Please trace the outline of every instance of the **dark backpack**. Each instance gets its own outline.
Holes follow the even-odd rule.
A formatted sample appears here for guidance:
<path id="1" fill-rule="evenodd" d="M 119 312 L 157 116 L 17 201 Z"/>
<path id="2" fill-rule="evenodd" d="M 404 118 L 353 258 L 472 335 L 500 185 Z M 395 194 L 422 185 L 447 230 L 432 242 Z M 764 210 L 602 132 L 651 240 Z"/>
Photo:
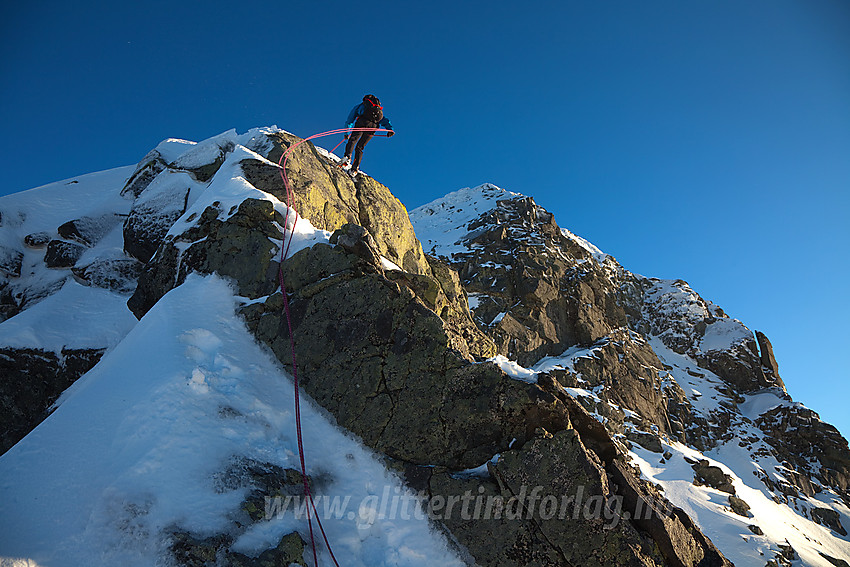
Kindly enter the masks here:
<path id="1" fill-rule="evenodd" d="M 363 99 L 364 112 L 361 116 L 362 120 L 371 124 L 378 126 L 383 118 L 383 114 L 379 99 L 373 95 L 366 95 Z"/>

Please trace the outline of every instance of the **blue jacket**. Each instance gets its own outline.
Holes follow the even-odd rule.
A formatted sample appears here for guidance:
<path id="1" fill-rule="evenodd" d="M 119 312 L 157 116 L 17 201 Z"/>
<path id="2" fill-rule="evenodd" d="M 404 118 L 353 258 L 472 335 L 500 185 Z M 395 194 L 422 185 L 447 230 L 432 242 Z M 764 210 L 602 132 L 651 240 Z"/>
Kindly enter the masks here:
<path id="1" fill-rule="evenodd" d="M 363 103 L 360 103 L 352 109 L 352 110 L 349 114 L 345 124 L 345 128 L 352 128 L 357 120 L 364 112 L 365 108 Z M 379 128 L 389 130 L 393 129 L 390 121 L 385 115 L 379 124 Z"/>

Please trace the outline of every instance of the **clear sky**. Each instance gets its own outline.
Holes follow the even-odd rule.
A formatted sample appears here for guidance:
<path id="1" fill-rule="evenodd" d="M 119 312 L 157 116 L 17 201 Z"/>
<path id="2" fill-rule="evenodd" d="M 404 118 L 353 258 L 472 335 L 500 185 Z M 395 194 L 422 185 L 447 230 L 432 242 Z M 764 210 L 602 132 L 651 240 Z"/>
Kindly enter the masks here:
<path id="1" fill-rule="evenodd" d="M 201 140 L 227 130 L 276 125 L 302 136 L 340 127 L 348 111 L 369 91 L 379 96 L 399 135 L 370 142 L 362 166 L 412 208 L 460 188 L 488 182 L 531 196 L 555 214 L 558 222 L 616 257 L 627 269 L 648 276 L 685 279 L 702 295 L 772 340 L 789 393 L 850 435 L 850 372 L 847 367 L 848 281 L 850 274 L 850 3 L 845 0 L 566 1 L 290 2 L 33 2 L 5 3 L 0 10 L 0 117 L 2 121 L 0 195 L 81 174 L 134 163 L 165 137 Z"/>

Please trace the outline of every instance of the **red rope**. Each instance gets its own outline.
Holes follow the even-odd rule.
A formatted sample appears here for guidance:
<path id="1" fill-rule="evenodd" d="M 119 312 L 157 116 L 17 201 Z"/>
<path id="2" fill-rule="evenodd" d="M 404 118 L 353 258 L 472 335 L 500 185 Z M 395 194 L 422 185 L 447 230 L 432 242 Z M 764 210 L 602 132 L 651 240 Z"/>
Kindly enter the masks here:
<path id="1" fill-rule="evenodd" d="M 283 276 L 283 263 L 288 257 L 298 218 L 298 212 L 292 209 L 293 193 L 286 174 L 286 164 L 290 153 L 302 143 L 320 137 L 356 131 L 365 132 L 388 132 L 388 130 L 372 128 L 350 128 L 319 133 L 304 139 L 292 145 L 282 153 L 278 163 L 280 174 L 285 186 L 287 210 L 284 222 L 284 237 L 282 242 L 279 269 L 279 282 L 284 302 L 284 308 L 289 334 L 292 360 L 297 438 L 300 464 L 303 481 L 305 498 L 308 504 L 305 508 L 307 515 L 314 565 L 318 566 L 317 554 L 310 509 L 315 513 L 316 520 L 327 548 L 335 566 L 339 567 L 323 527 L 313 499 L 307 478 L 301 424 L 299 382 L 297 371 L 294 340 L 291 319 L 291 314 Z M 295 213 L 293 225 L 289 232 L 289 240 L 286 239 L 286 228 L 290 210 Z M 341 141 L 331 153 L 342 143 Z"/>

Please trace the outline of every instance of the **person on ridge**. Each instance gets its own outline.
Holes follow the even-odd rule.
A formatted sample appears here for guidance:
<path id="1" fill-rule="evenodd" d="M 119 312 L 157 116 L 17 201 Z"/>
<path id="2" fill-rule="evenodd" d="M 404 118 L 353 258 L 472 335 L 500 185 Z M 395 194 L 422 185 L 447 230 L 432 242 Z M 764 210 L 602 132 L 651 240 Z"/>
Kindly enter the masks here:
<path id="1" fill-rule="evenodd" d="M 378 98 L 370 93 L 363 97 L 363 102 L 353 108 L 346 121 L 345 128 L 380 128 L 388 130 L 387 137 L 392 137 L 394 133 L 391 123 L 388 118 L 383 115 L 383 111 Z M 352 176 L 357 175 L 365 146 L 374 137 L 374 132 L 364 131 L 356 131 L 345 135 L 347 142 L 341 166 L 346 166 L 351 161 L 352 149 L 354 149 L 354 160 L 349 171 Z"/>

